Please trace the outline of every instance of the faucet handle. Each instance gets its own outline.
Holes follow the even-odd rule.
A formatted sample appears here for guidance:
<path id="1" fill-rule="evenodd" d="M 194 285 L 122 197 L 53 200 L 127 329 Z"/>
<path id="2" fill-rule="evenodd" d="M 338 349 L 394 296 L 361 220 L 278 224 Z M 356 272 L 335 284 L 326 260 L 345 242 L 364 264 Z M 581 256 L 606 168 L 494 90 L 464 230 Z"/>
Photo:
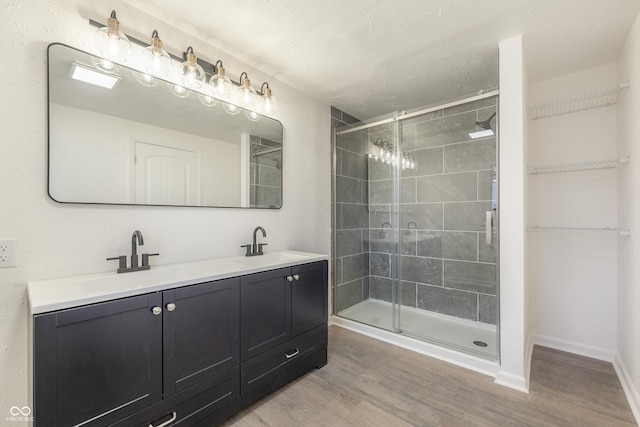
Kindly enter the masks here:
<path id="1" fill-rule="evenodd" d="M 121 255 L 121 256 L 106 258 L 106 260 L 118 260 L 119 262 L 118 270 L 124 269 L 126 269 L 126 257 L 125 255 Z"/>
<path id="2" fill-rule="evenodd" d="M 257 254 L 260 255 L 264 254 L 263 253 L 263 246 L 265 246 L 269 244 L 267 243 L 262 243 L 258 244 Z"/>
<path id="3" fill-rule="evenodd" d="M 142 267 L 150 266 L 149 265 L 149 257 L 153 256 L 157 256 L 160 254 L 158 253 L 155 253 L 151 254 L 142 254 Z"/>
<path id="4" fill-rule="evenodd" d="M 246 248 L 246 252 L 245 256 L 251 256 L 252 252 L 251 251 L 251 244 L 247 244 L 245 245 L 241 245 L 242 248 Z"/>

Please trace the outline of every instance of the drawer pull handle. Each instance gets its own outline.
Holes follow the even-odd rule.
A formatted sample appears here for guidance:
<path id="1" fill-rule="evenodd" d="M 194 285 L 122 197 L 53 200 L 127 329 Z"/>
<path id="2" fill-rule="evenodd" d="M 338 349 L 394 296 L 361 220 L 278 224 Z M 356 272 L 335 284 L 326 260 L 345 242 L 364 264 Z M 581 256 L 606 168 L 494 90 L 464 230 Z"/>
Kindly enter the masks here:
<path id="1" fill-rule="evenodd" d="M 297 349 L 291 353 L 289 353 L 285 354 L 286 359 L 290 359 L 296 356 L 301 352 L 299 351 L 301 350 Z"/>
<path id="2" fill-rule="evenodd" d="M 157 315 L 161 314 L 163 308 L 156 306 L 152 308 L 152 313 L 157 316 Z"/>
<path id="3" fill-rule="evenodd" d="M 297 274 L 294 274 L 293 277 L 294 280 L 298 281 L 300 278 L 301 277 Z"/>
<path id="4" fill-rule="evenodd" d="M 175 310 L 176 308 L 176 307 L 175 303 L 168 303 L 166 306 L 167 310 L 171 312 Z"/>
<path id="5" fill-rule="evenodd" d="M 286 280 L 290 282 L 293 282 L 294 281 L 294 277 L 290 275 L 288 276 L 286 276 Z"/>
<path id="6" fill-rule="evenodd" d="M 151 424 L 150 422 L 149 427 L 163 427 L 167 426 L 177 419 L 177 414 L 176 412 L 172 412 L 172 416 L 170 419 L 163 423 L 157 426 L 154 426 L 152 422 Z"/>

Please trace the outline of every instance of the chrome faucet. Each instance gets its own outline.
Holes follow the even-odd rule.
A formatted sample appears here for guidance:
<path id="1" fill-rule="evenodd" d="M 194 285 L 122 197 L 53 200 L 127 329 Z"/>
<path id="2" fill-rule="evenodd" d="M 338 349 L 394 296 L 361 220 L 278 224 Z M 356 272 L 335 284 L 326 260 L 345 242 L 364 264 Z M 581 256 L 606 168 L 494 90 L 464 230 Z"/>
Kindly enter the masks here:
<path id="1" fill-rule="evenodd" d="M 258 231 L 261 231 L 264 238 L 266 238 L 266 232 L 264 228 L 259 226 L 254 229 L 253 236 L 253 244 L 242 245 L 241 247 L 246 248 L 246 252 L 245 256 L 253 256 L 264 255 L 262 247 L 267 245 L 267 243 L 263 243 L 257 244 L 257 235 Z"/>
<path id="2" fill-rule="evenodd" d="M 108 258 L 106 260 L 119 260 L 119 265 L 117 271 L 119 273 L 123 273 L 150 269 L 149 257 L 159 255 L 159 253 L 150 254 L 146 253 L 142 253 L 142 265 L 138 265 L 138 259 L 137 246 L 140 245 L 140 246 L 144 245 L 144 240 L 142 234 L 139 230 L 135 230 L 132 235 L 131 240 L 131 263 L 130 267 L 127 267 L 126 255 L 121 255 L 116 257 Z"/>
<path id="3" fill-rule="evenodd" d="M 137 238 L 137 244 L 143 246 L 144 242 L 142 234 L 139 230 L 135 230 L 132 235 L 131 240 L 131 268 L 138 267 L 138 258 L 136 240 Z"/>

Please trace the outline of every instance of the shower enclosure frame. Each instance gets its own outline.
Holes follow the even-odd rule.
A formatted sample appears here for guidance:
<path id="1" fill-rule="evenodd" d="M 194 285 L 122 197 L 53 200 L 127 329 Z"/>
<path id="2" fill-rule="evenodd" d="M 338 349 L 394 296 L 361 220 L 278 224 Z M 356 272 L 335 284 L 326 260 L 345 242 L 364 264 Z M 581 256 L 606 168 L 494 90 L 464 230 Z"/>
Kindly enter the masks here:
<path id="1" fill-rule="evenodd" d="M 337 131 L 332 132 L 332 188 L 332 214 L 331 218 L 332 224 L 331 244 L 332 248 L 332 269 L 331 273 L 332 283 L 332 315 L 338 317 L 336 289 L 338 285 L 337 269 L 335 263 L 337 252 L 337 236 L 338 230 L 337 223 L 337 180 L 336 176 L 337 148 L 338 136 L 389 123 L 399 123 L 410 118 L 422 116 L 436 111 L 458 106 L 494 97 L 499 100 L 499 89 L 488 92 L 438 105 L 409 112 L 392 113 L 392 116 L 383 118 Z M 391 259 L 391 278 L 393 282 L 392 293 L 392 329 L 392 333 L 401 334 L 400 323 L 402 312 L 402 306 L 399 300 L 400 290 L 400 283 L 402 276 L 400 257 L 400 238 L 394 242 L 395 247 Z M 496 292 L 497 298 L 496 321 L 496 357 L 491 361 L 500 364 L 500 316 L 499 303 L 500 287 L 499 258 L 500 244 L 496 248 Z M 402 176 L 401 168 L 397 167 L 393 169 L 393 206 L 400 207 L 401 180 Z M 496 219 L 499 225 L 499 203 L 500 170 L 496 155 L 495 177 L 497 184 L 495 189 Z M 400 235 L 400 213 L 391 216 L 392 222 L 392 229 Z M 496 119 L 495 139 L 496 153 L 499 153 L 499 137 L 498 128 L 499 114 L 496 114 Z M 400 125 L 393 126 L 394 141 L 400 142 Z M 417 339 L 438 346 L 442 345 L 448 347 L 436 341 L 432 342 L 427 338 L 407 335 L 411 338 Z M 496 240 L 499 241 L 500 229 L 496 227 Z M 496 102 L 496 113 L 498 113 L 499 103 Z M 462 351 L 455 348 L 448 348 L 454 351 Z M 471 358 L 477 356 L 470 353 Z M 357 322 L 347 318 L 351 322 Z M 366 325 L 374 328 L 376 326 Z"/>

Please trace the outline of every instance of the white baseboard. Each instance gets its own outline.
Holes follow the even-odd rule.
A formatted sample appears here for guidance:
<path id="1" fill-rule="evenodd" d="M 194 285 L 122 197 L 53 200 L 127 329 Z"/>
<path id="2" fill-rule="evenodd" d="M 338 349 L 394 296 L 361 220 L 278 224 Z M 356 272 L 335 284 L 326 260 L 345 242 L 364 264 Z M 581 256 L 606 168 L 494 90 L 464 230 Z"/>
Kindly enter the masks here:
<path id="1" fill-rule="evenodd" d="M 635 386 L 624 364 L 617 353 L 613 362 L 613 366 L 616 372 L 626 396 L 637 423 L 640 425 L 640 394 L 638 390 Z"/>
<path id="2" fill-rule="evenodd" d="M 533 349 L 533 345 L 538 345 L 587 357 L 599 360 L 613 363 L 615 359 L 616 355 L 615 351 L 600 348 L 579 343 L 537 334 L 531 334 L 530 339 Z"/>
<path id="3" fill-rule="evenodd" d="M 529 393 L 528 385 L 525 377 L 500 370 L 494 382 L 499 385 L 507 387 L 512 389 L 518 391 L 525 393 Z"/>

